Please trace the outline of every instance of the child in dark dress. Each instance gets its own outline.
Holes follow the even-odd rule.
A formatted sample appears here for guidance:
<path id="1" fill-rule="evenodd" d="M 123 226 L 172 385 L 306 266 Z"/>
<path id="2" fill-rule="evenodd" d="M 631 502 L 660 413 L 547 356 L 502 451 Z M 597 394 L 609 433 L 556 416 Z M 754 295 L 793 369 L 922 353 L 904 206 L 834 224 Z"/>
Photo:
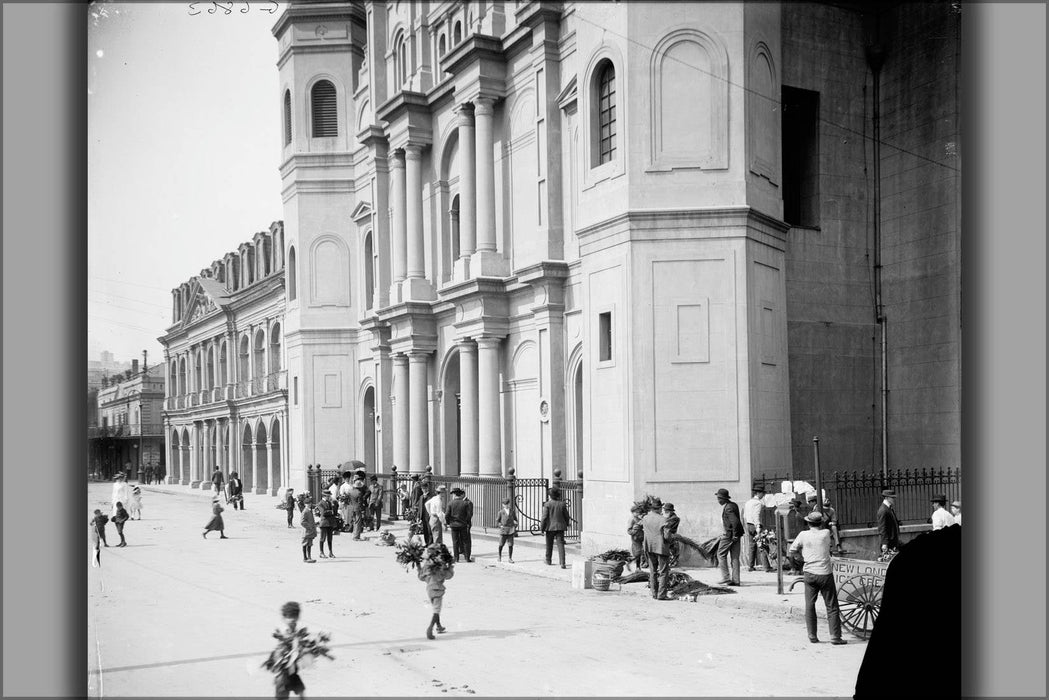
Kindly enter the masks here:
<path id="1" fill-rule="evenodd" d="M 220 504 L 218 496 L 214 496 L 212 506 L 213 516 L 205 526 L 203 536 L 205 539 L 209 531 L 216 530 L 220 532 L 220 539 L 228 539 L 224 534 L 224 522 L 221 514 L 224 510 Z"/>
<path id="2" fill-rule="evenodd" d="M 125 522 L 131 518 L 122 503 L 118 501 L 115 506 L 116 510 L 116 514 L 112 520 L 116 526 L 117 532 L 120 537 L 120 544 L 116 545 L 118 547 L 126 547 L 126 541 L 123 532 Z"/>

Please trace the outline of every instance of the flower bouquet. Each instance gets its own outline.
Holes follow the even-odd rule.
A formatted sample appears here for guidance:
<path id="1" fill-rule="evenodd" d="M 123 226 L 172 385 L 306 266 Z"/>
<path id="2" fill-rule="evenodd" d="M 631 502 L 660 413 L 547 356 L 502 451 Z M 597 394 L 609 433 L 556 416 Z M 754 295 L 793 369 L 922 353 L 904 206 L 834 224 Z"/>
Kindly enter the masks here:
<path id="1" fill-rule="evenodd" d="M 262 666 L 277 675 L 287 675 L 294 674 L 311 665 L 319 657 L 334 659 L 327 644 L 330 640 L 330 635 L 323 633 L 311 636 L 304 627 L 291 630 L 276 630 L 272 636 L 279 641 L 276 646 Z"/>

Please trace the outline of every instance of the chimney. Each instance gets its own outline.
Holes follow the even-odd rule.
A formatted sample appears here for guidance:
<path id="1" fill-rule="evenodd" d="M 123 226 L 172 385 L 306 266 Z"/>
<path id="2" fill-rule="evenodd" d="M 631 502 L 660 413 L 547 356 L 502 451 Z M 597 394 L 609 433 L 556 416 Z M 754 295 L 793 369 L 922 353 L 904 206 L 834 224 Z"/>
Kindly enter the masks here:
<path id="1" fill-rule="evenodd" d="M 133 359 L 131 365 L 132 363 L 131 371 L 132 369 L 132 374 L 138 374 L 138 369 L 139 365 L 137 359 Z"/>

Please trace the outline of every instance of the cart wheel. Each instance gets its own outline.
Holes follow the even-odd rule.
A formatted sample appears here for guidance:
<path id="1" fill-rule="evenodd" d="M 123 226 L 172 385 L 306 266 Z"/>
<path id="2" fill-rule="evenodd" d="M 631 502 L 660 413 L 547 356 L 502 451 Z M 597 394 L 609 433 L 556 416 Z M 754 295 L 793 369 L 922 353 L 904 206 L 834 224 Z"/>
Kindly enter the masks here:
<path id="1" fill-rule="evenodd" d="M 862 639 L 868 639 L 872 631 L 880 610 L 884 578 L 880 576 L 858 575 L 845 580 L 838 591 L 839 610 L 842 625 L 854 635 Z"/>

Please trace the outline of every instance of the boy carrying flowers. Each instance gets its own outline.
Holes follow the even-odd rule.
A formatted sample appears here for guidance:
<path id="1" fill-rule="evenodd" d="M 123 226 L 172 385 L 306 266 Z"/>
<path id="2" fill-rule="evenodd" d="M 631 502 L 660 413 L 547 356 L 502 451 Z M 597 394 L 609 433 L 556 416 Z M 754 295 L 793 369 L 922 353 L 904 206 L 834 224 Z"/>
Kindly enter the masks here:
<path id="1" fill-rule="evenodd" d="M 451 553 L 444 544 L 435 543 L 425 547 L 414 540 L 398 546 L 397 557 L 398 562 L 405 566 L 406 570 L 410 567 L 416 567 L 418 579 L 426 583 L 426 588 L 432 611 L 431 621 L 426 631 L 427 638 L 431 640 L 435 639 L 433 632 L 434 628 L 441 634 L 447 630 L 441 623 L 440 617 L 445 589 L 444 582 L 454 576 L 454 560 Z"/>

